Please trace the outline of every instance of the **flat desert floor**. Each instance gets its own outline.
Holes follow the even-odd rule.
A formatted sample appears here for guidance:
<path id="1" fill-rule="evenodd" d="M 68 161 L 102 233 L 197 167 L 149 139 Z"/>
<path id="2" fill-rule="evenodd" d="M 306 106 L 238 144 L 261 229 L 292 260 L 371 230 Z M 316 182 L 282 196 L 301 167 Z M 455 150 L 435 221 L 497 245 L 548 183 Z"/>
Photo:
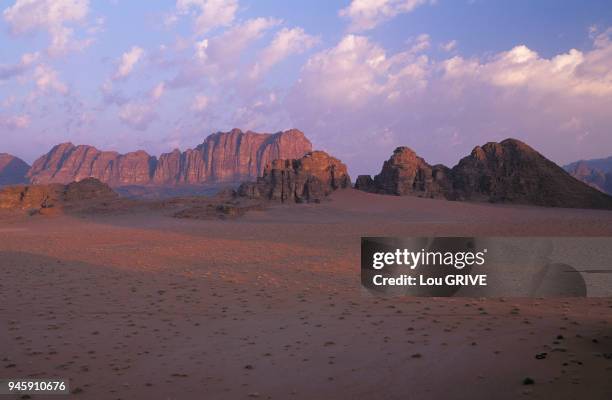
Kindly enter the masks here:
<path id="1" fill-rule="evenodd" d="M 593 399 L 611 399 L 612 391 L 612 299 L 501 299 L 374 297 L 361 288 L 359 274 L 360 236 L 485 236 L 612 236 L 612 212 L 464 203 L 373 195 L 348 190 L 335 193 L 329 201 L 321 204 L 277 206 L 232 220 L 179 220 L 157 212 L 86 216 L 1 216 L 0 229 L 0 377 L 67 377 L 76 399 Z M 535 383 L 524 385 L 525 377 Z"/>

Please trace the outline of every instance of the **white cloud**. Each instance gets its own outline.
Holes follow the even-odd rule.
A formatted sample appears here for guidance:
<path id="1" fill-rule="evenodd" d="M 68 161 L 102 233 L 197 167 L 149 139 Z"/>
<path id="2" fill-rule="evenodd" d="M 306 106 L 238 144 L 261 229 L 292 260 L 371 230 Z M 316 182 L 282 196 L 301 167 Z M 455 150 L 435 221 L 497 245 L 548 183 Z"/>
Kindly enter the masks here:
<path id="1" fill-rule="evenodd" d="M 130 102 L 123 105 L 119 111 L 119 117 L 121 121 L 133 129 L 142 131 L 147 130 L 149 126 L 157 117 L 157 115 L 151 104 L 144 102 Z"/>
<path id="2" fill-rule="evenodd" d="M 248 56 L 254 55 L 248 52 L 253 44 L 260 40 L 267 31 L 283 22 L 273 18 L 256 18 L 245 21 L 226 30 L 220 34 L 207 39 L 193 42 L 193 58 L 168 65 L 170 68 L 178 67 L 178 71 L 174 78 L 167 81 L 169 88 L 182 88 L 200 84 L 207 83 L 215 87 L 225 86 L 228 90 L 245 90 L 246 82 L 248 76 L 247 65 L 252 65 L 248 60 Z M 236 84 L 240 85 L 243 80 L 241 88 L 234 87 L 230 89 L 227 87 Z M 253 86 L 250 81 L 248 85 Z"/>
<path id="3" fill-rule="evenodd" d="M 430 47 L 431 43 L 430 39 L 430 35 L 426 34 L 421 34 L 415 39 L 410 50 L 411 52 L 416 53 L 422 52 Z"/>
<path id="4" fill-rule="evenodd" d="M 121 105 L 126 104 L 127 100 L 122 93 L 115 89 L 113 83 L 109 78 L 102 83 L 100 90 L 105 104 L 112 104 Z"/>
<path id="5" fill-rule="evenodd" d="M 91 39 L 81 40 L 74 39 L 74 30 L 66 24 L 80 22 L 85 19 L 89 11 L 89 0 L 17 0 L 14 4 L 3 11 L 3 16 L 13 34 L 23 34 L 37 30 L 47 30 L 52 40 L 48 51 L 53 55 L 62 54 L 70 50 L 80 50 L 86 47 L 91 43 Z"/>
<path id="6" fill-rule="evenodd" d="M 7 64 L 0 64 L 0 81 L 7 80 L 12 78 L 23 74 L 37 62 L 40 57 L 39 53 L 38 52 L 34 53 L 25 53 L 21 58 L 19 63 L 6 65 Z"/>
<path id="7" fill-rule="evenodd" d="M 57 92 L 61 94 L 68 94 L 68 88 L 65 83 L 62 82 L 58 76 L 57 71 L 45 64 L 40 64 L 42 65 L 38 65 L 34 71 L 34 77 L 35 83 L 37 87 L 40 91 L 45 93 L 53 91 Z"/>
<path id="8" fill-rule="evenodd" d="M 420 6 L 429 3 L 433 3 L 433 1 L 427 0 L 352 0 L 350 4 L 345 8 L 339 11 L 339 15 L 350 20 L 350 25 L 349 30 L 353 32 L 357 32 L 369 30 L 374 28 L 378 25 L 402 13 L 408 13 Z"/>
<path id="9" fill-rule="evenodd" d="M 257 40 L 269 29 L 281 23 L 280 20 L 272 18 L 254 18 L 246 21 L 229 29 L 222 34 L 211 39 L 198 49 L 198 56 L 202 58 L 218 64 L 235 64 L 237 58 L 240 54 L 248 45 Z"/>
<path id="10" fill-rule="evenodd" d="M 209 98 L 206 96 L 201 94 L 197 94 L 199 95 L 196 95 L 193 101 L 191 106 L 191 110 L 197 112 L 201 112 L 205 110 L 208 107 L 209 103 Z"/>
<path id="11" fill-rule="evenodd" d="M 458 44 L 457 40 L 451 40 L 449 41 L 441 44 L 440 47 L 443 50 L 447 52 L 451 52 L 452 51 L 456 48 Z"/>
<path id="12" fill-rule="evenodd" d="M 25 53 L 21 58 L 21 64 L 25 66 L 29 66 L 36 62 L 39 58 L 39 56 L 40 56 L 38 52 L 34 53 Z"/>
<path id="13" fill-rule="evenodd" d="M 104 31 L 105 30 L 106 20 L 104 17 L 97 17 L 93 22 L 91 26 L 86 29 L 87 33 L 91 35 L 95 35 Z"/>
<path id="14" fill-rule="evenodd" d="M 253 66 L 250 74 L 252 78 L 258 77 L 269 70 L 270 68 L 290 55 L 302 53 L 313 46 L 318 42 L 318 38 L 310 35 L 306 34 L 302 28 L 297 27 L 295 28 L 284 28 L 277 32 L 273 40 L 266 48 L 262 50 L 258 57 L 258 62 Z"/>
<path id="15" fill-rule="evenodd" d="M 426 57 L 412 55 L 411 50 L 389 57 L 383 48 L 373 43 L 363 36 L 347 35 L 335 47 L 321 52 L 311 57 L 303 68 L 302 75 L 295 88 L 301 93 L 308 96 L 310 101 L 317 102 L 321 100 L 335 104 L 340 107 L 353 107 L 365 104 L 374 96 L 390 96 L 397 90 L 403 89 L 407 93 L 425 84 L 428 70 Z"/>
<path id="16" fill-rule="evenodd" d="M 612 30 L 594 36 L 592 49 L 583 51 L 573 49 L 548 58 L 523 45 L 483 58 L 452 57 L 436 61 L 414 50 L 411 42 L 406 50 L 392 53 L 363 36 L 347 35 L 334 47 L 315 54 L 305 64 L 298 80 L 286 97 L 284 105 L 288 111 L 293 125 L 298 126 L 310 135 L 314 141 L 350 164 L 362 168 L 358 172 L 376 172 L 394 146 L 409 145 L 431 162 L 456 163 L 458 154 L 467 154 L 474 145 L 515 136 L 540 149 L 546 150 L 545 155 L 563 163 L 588 154 L 601 154 L 602 143 L 612 145 L 609 129 L 612 104 Z"/>
<path id="17" fill-rule="evenodd" d="M 593 49 L 585 53 L 576 49 L 572 49 L 565 53 L 549 58 L 542 57 L 536 52 L 523 45 L 516 46 L 508 51 L 497 54 L 490 60 L 484 61 L 465 59 L 458 56 L 445 61 L 442 65 L 445 77 L 450 79 L 471 78 L 498 87 L 527 90 L 533 94 L 555 94 L 565 96 L 573 95 L 606 96 L 612 95 L 612 42 L 610 38 L 610 31 L 596 36 Z"/>
<path id="18" fill-rule="evenodd" d="M 194 44 L 196 58 L 201 60 L 205 60 L 207 57 L 206 51 L 208 47 L 209 41 L 208 43 L 208 39 L 204 39 L 200 41 L 196 41 L 195 46 Z"/>
<path id="19" fill-rule="evenodd" d="M 153 88 L 150 95 L 151 99 L 155 100 L 156 101 L 160 99 L 163 95 L 165 91 L 165 84 L 164 82 L 160 82 Z"/>
<path id="20" fill-rule="evenodd" d="M 194 27 L 196 34 L 201 35 L 206 33 L 215 28 L 220 27 L 229 26 L 234 21 L 235 15 L 238 9 L 238 0 L 177 0 L 176 4 L 177 12 L 182 15 L 187 14 L 196 9 L 195 23 Z M 172 15 L 169 21 L 171 23 L 176 20 L 176 15 Z"/>
<path id="21" fill-rule="evenodd" d="M 125 52 L 122 56 L 116 71 L 113 77 L 115 79 L 122 79 L 127 77 L 132 71 L 144 54 L 144 50 L 137 46 L 133 46 L 129 51 Z"/>
<path id="22" fill-rule="evenodd" d="M 22 129 L 27 128 L 30 124 L 30 119 L 27 115 L 5 116 L 0 115 L 0 127 L 11 130 Z"/>

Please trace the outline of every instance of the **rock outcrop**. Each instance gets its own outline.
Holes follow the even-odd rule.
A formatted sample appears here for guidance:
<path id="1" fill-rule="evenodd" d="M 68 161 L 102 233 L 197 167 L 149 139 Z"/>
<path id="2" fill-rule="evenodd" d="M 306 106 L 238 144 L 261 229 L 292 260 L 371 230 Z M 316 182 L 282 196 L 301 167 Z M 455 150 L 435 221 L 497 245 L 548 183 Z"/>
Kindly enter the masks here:
<path id="1" fill-rule="evenodd" d="M 612 157 L 603 159 L 587 160 L 582 160 L 565 166 L 564 169 L 575 178 L 605 193 L 612 194 Z"/>
<path id="2" fill-rule="evenodd" d="M 424 197 L 442 197 L 452 200 L 464 200 L 537 205 L 550 207 L 593 208 L 612 209 L 612 198 L 575 179 L 564 170 L 521 141 L 513 139 L 508 139 L 498 143 L 491 142 L 474 148 L 470 155 L 464 158 L 454 167 L 450 169 L 442 165 L 431 166 L 409 149 L 404 147 L 397 148 L 392 157 L 384 163 L 381 173 L 373 179 L 367 176 L 359 176 L 356 185 L 356 189 L 377 193 L 397 195 L 414 195 Z"/>
<path id="3" fill-rule="evenodd" d="M 525 204 L 553 207 L 588 208 L 612 208 L 612 198 L 573 178 L 568 173 L 523 142 L 513 139 L 508 139 L 498 143 L 488 143 L 481 147 L 476 147 L 469 156 L 465 157 L 452 169 L 454 196 L 458 199 L 478 200 Z"/>
<path id="4" fill-rule="evenodd" d="M 265 210 L 264 205 L 259 202 L 252 204 L 242 204 L 238 201 L 233 202 L 228 202 L 217 204 L 208 204 L 192 206 L 181 210 L 173 214 L 173 218 L 186 219 L 192 219 L 203 220 L 220 219 L 222 220 L 238 218 L 243 216 L 248 212 L 256 210 Z"/>
<path id="5" fill-rule="evenodd" d="M 119 196 L 107 185 L 94 178 L 87 178 L 81 181 L 71 183 L 67 185 L 59 184 L 37 185 L 20 185 L 8 187 L 0 190 L 0 208 L 18 210 L 27 210 L 31 212 L 41 213 L 51 211 L 56 211 L 68 206 L 73 206 L 85 203 L 88 205 L 109 201 L 116 199 Z"/>
<path id="6" fill-rule="evenodd" d="M 372 178 L 367 175 L 359 176 L 356 182 L 355 188 L 368 192 L 397 195 L 413 195 L 421 197 L 444 197 L 448 191 L 450 184 L 448 177 L 449 169 L 441 165 L 431 166 L 408 147 L 397 147 L 390 159 L 384 162 L 381 173 Z"/>
<path id="7" fill-rule="evenodd" d="M 107 151 L 101 151 L 91 146 L 75 146 L 69 142 L 55 146 L 50 152 L 37 160 L 27 174 L 33 184 L 66 183 L 92 177 L 112 186 L 143 185 L 165 185 L 237 182 L 256 178 L 262 174 L 265 165 L 276 159 L 283 158 L 299 158 L 311 150 L 311 144 L 301 131 L 295 129 L 273 134 L 263 134 L 251 132 L 243 132 L 238 129 L 227 132 L 220 132 L 208 136 L 204 143 L 195 148 L 182 152 L 178 150 L 163 154 L 158 158 L 141 151 L 124 154 Z"/>
<path id="8" fill-rule="evenodd" d="M 65 186 L 63 194 L 63 200 L 70 203 L 85 201 L 108 201 L 117 198 L 118 194 L 115 192 L 107 185 L 94 178 L 87 178 L 78 182 L 73 182 Z"/>
<path id="9" fill-rule="evenodd" d="M 303 157 L 298 159 L 283 159 L 275 160 L 266 166 L 262 177 L 258 178 L 256 182 L 248 182 L 241 185 L 237 191 L 238 196 L 250 198 L 283 202 L 319 202 L 335 190 L 350 187 L 351 183 L 346 166 L 339 160 L 322 151 L 315 151 L 307 154 Z"/>
<path id="10" fill-rule="evenodd" d="M 30 166 L 22 160 L 7 153 L 0 153 L 0 186 L 13 185 L 27 183 L 27 178 L 26 176 Z"/>

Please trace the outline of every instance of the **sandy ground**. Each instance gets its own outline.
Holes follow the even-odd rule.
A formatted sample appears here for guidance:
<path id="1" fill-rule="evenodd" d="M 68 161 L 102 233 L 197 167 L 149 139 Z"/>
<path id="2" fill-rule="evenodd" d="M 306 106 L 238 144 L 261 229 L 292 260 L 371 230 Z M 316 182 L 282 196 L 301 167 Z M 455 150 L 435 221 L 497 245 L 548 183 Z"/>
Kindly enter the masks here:
<path id="1" fill-rule="evenodd" d="M 92 399 L 562 399 L 612 399 L 612 299 L 498 299 L 373 297 L 361 289 L 359 279 L 360 236 L 393 235 L 527 235 L 612 236 L 612 212 L 500 206 L 372 195 L 349 190 L 334 194 L 332 201 L 317 205 L 279 206 L 230 221 L 179 220 L 154 212 L 96 216 L 0 216 L 0 377 L 69 377 L 73 398 Z M 531 378 L 535 384 L 523 385 L 524 378 Z"/>

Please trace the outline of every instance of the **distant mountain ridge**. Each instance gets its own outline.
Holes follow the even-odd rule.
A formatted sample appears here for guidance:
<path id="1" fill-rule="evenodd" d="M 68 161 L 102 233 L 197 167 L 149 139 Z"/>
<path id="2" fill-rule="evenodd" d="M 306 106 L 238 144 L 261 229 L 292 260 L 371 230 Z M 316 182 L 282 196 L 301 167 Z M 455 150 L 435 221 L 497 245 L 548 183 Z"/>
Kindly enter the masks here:
<path id="1" fill-rule="evenodd" d="M 0 186 L 12 185 L 25 183 L 29 182 L 26 176 L 30 166 L 26 162 L 16 157 L 6 153 L 0 153 Z"/>
<path id="2" fill-rule="evenodd" d="M 552 207 L 589 208 L 612 209 L 612 197 L 605 194 L 574 178 L 563 169 L 526 144 L 516 139 L 507 139 L 499 143 L 490 142 L 474 148 L 470 155 L 461 159 L 458 164 L 451 169 L 442 165 L 431 166 L 407 147 L 398 147 L 390 159 L 384 162 L 381 172 L 373 178 L 365 174 L 357 178 L 356 189 L 375 193 L 399 195 L 413 195 L 421 197 L 440 197 L 452 200 L 472 200 L 502 203 L 527 204 Z"/>
<path id="3" fill-rule="evenodd" d="M 612 155 L 611 157 L 598 159 L 582 160 L 566 165 L 563 168 L 574 177 L 605 193 L 612 194 Z"/>
<path id="4" fill-rule="evenodd" d="M 569 171 L 570 170 L 574 169 L 577 165 L 581 164 L 585 164 L 592 168 L 596 168 L 601 170 L 605 172 L 612 172 L 612 156 L 604 158 L 584 160 L 580 160 L 566 165 L 563 168 Z"/>
<path id="5" fill-rule="evenodd" d="M 311 179 L 323 181 L 323 185 L 302 185 L 304 178 L 308 182 L 310 170 L 314 170 L 310 162 L 304 164 L 306 172 L 287 166 L 299 166 L 303 155 L 312 154 L 312 145 L 302 132 L 296 129 L 270 134 L 233 130 L 209 135 L 198 147 L 181 152 L 177 150 L 154 157 L 142 150 L 125 154 L 109 151 L 101 151 L 91 146 L 66 143 L 56 145 L 29 168 L 25 162 L 7 154 L 0 154 L 0 186 L 28 182 L 34 185 L 55 183 L 62 184 L 94 178 L 119 190 L 125 189 L 135 197 L 143 190 L 153 196 L 164 197 L 164 192 L 149 192 L 151 188 L 169 190 L 174 193 L 175 189 L 188 188 L 185 193 L 200 193 L 203 187 L 257 180 L 259 191 L 287 193 L 303 186 L 308 195 L 302 199 L 300 189 L 295 191 L 297 201 L 308 199 L 311 191 L 326 192 L 328 176 L 336 162 L 349 180 L 345 165 L 341 161 L 326 155 L 333 163 L 314 163 L 321 171 Z M 398 147 L 377 176 L 362 175 L 357 178 L 355 189 L 375 193 L 498 203 L 526 204 L 553 207 L 592 208 L 612 209 L 612 197 L 601 191 L 612 191 L 612 158 L 576 162 L 561 168 L 525 143 L 515 139 L 507 139 L 499 143 L 491 142 L 476 147 L 453 168 L 429 164 L 408 147 Z M 278 159 L 286 163 L 282 168 Z"/>
<path id="6" fill-rule="evenodd" d="M 55 146 L 45 155 L 36 160 L 27 174 L 29 181 L 34 184 L 67 183 L 92 177 L 112 186 L 201 184 L 205 183 L 236 182 L 255 179 L 262 174 L 266 165 L 275 159 L 286 158 L 299 158 L 313 149 L 311 143 L 300 130 L 293 129 L 273 134 L 246 132 L 236 129 L 226 132 L 220 132 L 210 135 L 197 147 L 183 152 L 176 150 L 160 155 L 159 159 L 141 150 L 124 154 L 111 151 L 101 151 L 92 146 L 84 145 L 75 146 L 71 143 L 65 143 Z"/>

